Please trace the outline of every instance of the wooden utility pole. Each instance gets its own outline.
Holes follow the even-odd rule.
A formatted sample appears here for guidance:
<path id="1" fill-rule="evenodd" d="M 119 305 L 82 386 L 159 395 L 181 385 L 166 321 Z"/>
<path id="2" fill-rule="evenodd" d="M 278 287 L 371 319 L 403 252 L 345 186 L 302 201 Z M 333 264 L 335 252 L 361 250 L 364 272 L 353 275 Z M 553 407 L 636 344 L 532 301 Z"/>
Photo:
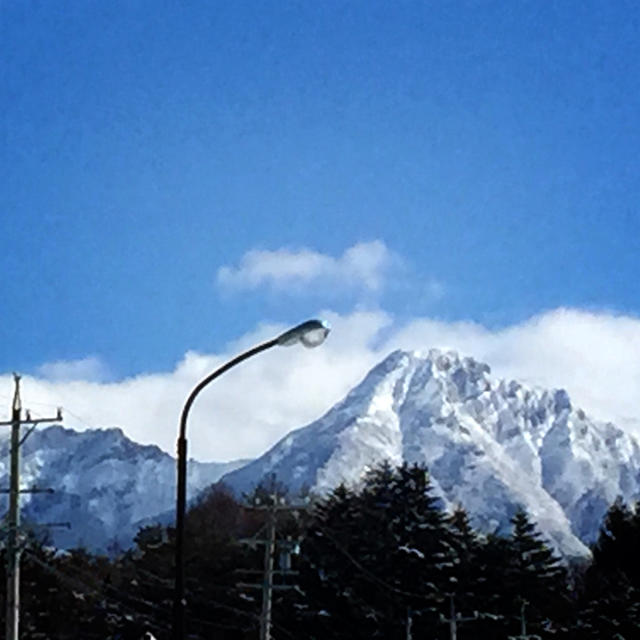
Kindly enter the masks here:
<path id="1" fill-rule="evenodd" d="M 298 571 L 292 571 L 290 567 L 290 558 L 292 541 L 280 541 L 280 547 L 284 546 L 285 550 L 280 559 L 280 566 L 278 570 L 274 569 L 276 548 L 277 513 L 281 511 L 296 512 L 303 511 L 306 507 L 286 505 L 276 495 L 270 496 L 271 503 L 266 505 L 246 507 L 250 510 L 267 511 L 266 534 L 265 539 L 250 539 L 241 541 L 251 546 L 258 545 L 264 545 L 263 572 L 250 570 L 240 570 L 240 572 L 249 574 L 262 573 L 262 584 L 250 584 L 243 582 L 236 583 L 239 588 L 261 589 L 262 593 L 262 602 L 260 620 L 260 640 L 271 640 L 273 590 L 296 589 L 295 585 L 279 584 L 274 584 L 274 576 L 278 575 L 282 577 L 297 575 Z"/>
<path id="2" fill-rule="evenodd" d="M 32 425 L 32 430 L 37 423 L 61 421 L 62 417 L 60 408 L 56 417 L 51 418 L 32 419 L 27 411 L 26 420 L 22 420 L 22 405 L 20 395 L 20 376 L 14 373 L 14 381 L 15 387 L 12 405 L 12 416 L 10 421 L 0 422 L 0 426 L 5 425 L 11 425 L 10 476 L 9 501 L 9 508 L 7 522 L 7 544 L 6 548 L 7 564 L 6 626 L 5 640 L 18 640 L 20 603 L 20 560 L 21 550 L 18 535 L 20 523 L 20 512 L 19 497 L 21 492 L 20 487 L 20 447 L 31 432 L 31 429 L 21 440 L 20 435 L 20 428 L 23 423 Z"/>
<path id="3" fill-rule="evenodd" d="M 20 377 L 14 374 L 15 389 L 12 407 L 11 436 L 10 479 L 7 548 L 7 587 L 6 610 L 6 640 L 17 640 L 19 623 L 19 586 L 20 576 L 19 553 L 17 542 L 17 529 L 19 525 L 20 514 L 19 509 L 19 454 L 21 403 L 19 388 Z"/>
<path id="4" fill-rule="evenodd" d="M 264 564 L 262 595 L 262 608 L 260 620 L 260 640 L 271 640 L 271 626 L 272 604 L 274 559 L 276 534 L 276 511 L 275 504 L 273 509 L 269 509 L 267 521 L 267 534 L 265 543 Z"/>
<path id="5" fill-rule="evenodd" d="M 528 603 L 526 600 L 522 600 L 521 605 L 520 617 L 521 627 L 521 631 L 520 635 L 516 636 L 509 636 L 509 640 L 541 640 L 540 636 L 533 634 L 527 634 L 525 610 Z"/>
<path id="6" fill-rule="evenodd" d="M 412 631 L 413 617 L 412 610 L 409 606 L 407 609 L 406 624 L 406 640 L 413 640 Z"/>
<path id="7" fill-rule="evenodd" d="M 445 618 L 442 614 L 440 617 L 441 623 L 449 623 L 450 633 L 450 640 L 457 640 L 457 625 L 464 622 L 473 621 L 478 619 L 478 613 L 474 612 L 473 616 L 463 617 L 460 613 L 456 613 L 455 608 L 455 602 L 454 595 L 450 594 L 450 618 Z"/>

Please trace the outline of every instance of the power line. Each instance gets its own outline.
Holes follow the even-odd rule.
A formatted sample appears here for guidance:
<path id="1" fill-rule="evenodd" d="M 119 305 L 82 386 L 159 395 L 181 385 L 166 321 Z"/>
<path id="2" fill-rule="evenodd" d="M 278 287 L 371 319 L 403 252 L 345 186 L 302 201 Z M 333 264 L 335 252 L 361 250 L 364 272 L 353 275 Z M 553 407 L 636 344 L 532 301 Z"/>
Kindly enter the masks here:
<path id="1" fill-rule="evenodd" d="M 238 608 L 228 604 L 213 600 L 206 600 L 191 592 L 187 594 L 191 603 L 209 608 L 215 608 L 228 611 L 242 617 L 246 617 L 258 622 L 260 621 L 260 615 L 247 611 Z M 173 584 L 171 580 L 161 577 L 148 570 L 134 567 L 134 573 L 136 582 L 151 588 L 156 588 L 160 586 L 164 588 L 172 588 Z M 248 629 L 239 626 L 223 625 L 196 617 L 190 613 L 189 620 L 194 623 L 215 628 L 234 628 L 242 630 Z M 272 622 L 272 626 L 277 630 L 283 633 L 290 638 L 294 638 L 293 634 L 280 624 Z M 121 590 L 107 584 L 105 587 L 125 597 L 135 601 L 140 599 L 133 598 Z M 140 601 L 164 612 L 165 610 L 155 604 L 145 600 Z M 228 591 L 228 585 L 207 585 L 223 590 Z M 155 584 L 146 580 L 140 578 L 138 574 L 146 575 L 151 579 L 155 581 Z"/>
<path id="2" fill-rule="evenodd" d="M 356 560 L 350 552 L 341 545 L 329 531 L 316 524 L 314 526 L 326 537 L 330 540 L 339 551 L 366 577 L 380 588 L 392 593 L 403 596 L 429 601 L 432 599 L 422 594 L 407 591 L 397 588 L 383 580 Z"/>

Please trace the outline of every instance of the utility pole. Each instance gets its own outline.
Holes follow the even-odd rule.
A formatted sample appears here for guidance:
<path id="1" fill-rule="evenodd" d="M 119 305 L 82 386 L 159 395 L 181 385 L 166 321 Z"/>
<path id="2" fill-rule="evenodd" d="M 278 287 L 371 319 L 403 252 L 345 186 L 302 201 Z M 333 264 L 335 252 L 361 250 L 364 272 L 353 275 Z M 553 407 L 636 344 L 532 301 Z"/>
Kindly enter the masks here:
<path id="1" fill-rule="evenodd" d="M 407 607 L 406 628 L 406 640 L 413 640 L 412 631 L 413 616 L 411 607 Z"/>
<path id="2" fill-rule="evenodd" d="M 262 602 L 260 620 L 260 640 L 271 640 L 272 610 L 273 590 L 280 590 L 295 589 L 297 586 L 282 584 L 274 585 L 274 575 L 286 576 L 297 575 L 298 571 L 292 571 L 290 567 L 290 558 L 292 547 L 292 541 L 284 541 L 280 543 L 285 549 L 280 559 L 280 569 L 274 569 L 276 545 L 277 511 L 301 511 L 304 507 L 279 504 L 277 495 L 272 495 L 270 505 L 248 507 L 253 510 L 267 511 L 266 538 L 262 540 L 251 539 L 242 541 L 251 546 L 261 544 L 265 546 L 262 576 L 263 580 L 261 585 L 257 584 L 238 583 L 237 587 L 261 589 L 262 593 Z M 261 573 L 258 571 L 252 571 L 241 570 L 241 573 Z"/>
<path id="3" fill-rule="evenodd" d="M 527 634 L 525 610 L 528 603 L 524 598 L 521 603 L 520 617 L 521 627 L 521 631 L 520 635 L 516 636 L 509 636 L 509 640 L 541 640 L 540 636 L 533 634 Z"/>
<path id="4" fill-rule="evenodd" d="M 454 595 L 450 593 L 450 618 L 445 618 L 441 613 L 440 618 L 441 623 L 448 623 L 450 631 L 450 640 L 457 640 L 457 625 L 464 622 L 473 621 L 478 619 L 478 613 L 474 612 L 473 616 L 463 617 L 460 613 L 456 613 Z"/>
<path id="5" fill-rule="evenodd" d="M 276 527 L 276 511 L 274 504 L 274 508 L 268 510 L 267 529 L 267 537 L 265 545 L 264 562 L 264 569 L 262 595 L 262 608 L 260 620 L 260 640 L 271 640 L 271 624 L 273 579 Z"/>
<path id="6" fill-rule="evenodd" d="M 62 417 L 60 408 L 55 418 L 32 419 L 28 411 L 24 422 L 22 418 L 22 405 L 20 395 L 20 376 L 14 373 L 15 390 L 12 405 L 12 416 L 10 421 L 0 422 L 0 426 L 11 425 L 11 431 L 9 507 L 7 524 L 8 530 L 6 551 L 7 559 L 6 631 L 5 636 L 6 640 L 18 640 L 20 603 L 20 560 L 21 550 L 18 537 L 20 522 L 20 507 L 19 503 L 20 489 L 20 448 L 37 423 L 62 421 Z M 20 428 L 22 424 L 32 424 L 31 428 L 21 440 L 20 436 Z M 34 488 L 30 492 L 40 491 Z"/>

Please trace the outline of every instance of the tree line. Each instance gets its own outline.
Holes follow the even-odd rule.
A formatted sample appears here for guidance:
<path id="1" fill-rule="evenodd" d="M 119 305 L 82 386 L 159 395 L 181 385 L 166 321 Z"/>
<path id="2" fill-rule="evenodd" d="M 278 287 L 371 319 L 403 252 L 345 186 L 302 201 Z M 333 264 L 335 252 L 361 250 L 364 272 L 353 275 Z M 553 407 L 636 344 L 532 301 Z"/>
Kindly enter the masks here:
<path id="1" fill-rule="evenodd" d="M 306 638 L 310 640 L 449 638 L 455 625 L 458 640 L 495 640 L 527 636 L 563 640 L 633 640 L 640 629 L 640 507 L 617 500 L 608 510 L 590 559 L 560 560 L 540 534 L 534 521 L 523 509 L 514 512 L 509 535 L 477 533 L 462 505 L 448 513 L 434 491 L 424 466 L 384 464 L 370 471 L 357 488 L 342 485 L 320 499 L 289 497 L 273 478 L 239 501 L 222 485 L 213 486 L 188 512 L 186 563 L 189 638 L 239 640 L 259 638 L 263 560 L 266 516 L 273 507 L 277 523 L 271 637 L 278 640 Z M 170 639 L 173 589 L 173 528 L 158 525 L 141 528 L 132 549 L 114 552 L 110 558 L 81 549 L 62 552 L 33 537 L 24 541 L 22 560 L 21 637 L 25 640 L 79 638 L 109 640 L 139 640 L 147 631 L 159 640 Z M 279 509 L 285 500 L 300 509 Z"/>

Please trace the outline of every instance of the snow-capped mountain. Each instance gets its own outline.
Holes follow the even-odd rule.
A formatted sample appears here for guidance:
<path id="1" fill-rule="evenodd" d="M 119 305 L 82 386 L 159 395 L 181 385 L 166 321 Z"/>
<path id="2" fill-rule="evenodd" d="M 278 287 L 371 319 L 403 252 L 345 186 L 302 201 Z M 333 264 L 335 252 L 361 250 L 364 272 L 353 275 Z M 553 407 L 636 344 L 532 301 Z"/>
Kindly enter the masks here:
<path id="1" fill-rule="evenodd" d="M 86 546 L 91 549 L 104 551 L 115 543 L 125 548 L 130 545 L 139 523 L 173 510 L 175 502 L 175 459 L 154 446 L 143 446 L 128 439 L 119 428 L 78 432 L 58 426 L 34 430 L 21 449 L 21 488 L 28 489 L 33 487 L 54 489 L 54 493 L 22 493 L 22 521 L 39 524 L 69 522 L 72 528 L 51 527 L 49 531 L 55 544 L 61 547 Z M 200 463 L 191 460 L 188 466 L 188 485 L 190 496 L 194 496 L 205 487 L 215 482 L 225 473 L 247 462 L 215 463 Z M 8 487 L 9 443 L 6 437 L 0 443 L 0 487 Z M 7 494 L 0 497 L 0 514 L 7 509 Z"/>
<path id="2" fill-rule="evenodd" d="M 239 491 L 247 491 L 269 473 L 294 490 L 304 486 L 322 494 L 341 482 L 357 483 L 366 469 L 384 460 L 427 464 L 436 490 L 448 505 L 462 504 L 473 517 L 476 525 L 484 531 L 505 531 L 511 516 L 520 505 L 527 509 L 549 540 L 565 555 L 588 554 L 586 545 L 595 538 L 605 511 L 619 494 L 628 501 L 640 497 L 640 448 L 635 440 L 612 424 L 593 421 L 579 408 L 574 408 L 565 390 L 550 391 L 528 388 L 518 382 L 492 379 L 488 365 L 455 354 L 434 349 L 426 353 L 396 351 L 373 369 L 357 387 L 320 419 L 289 434 L 263 456 L 224 477 L 224 481 Z"/>
<path id="3" fill-rule="evenodd" d="M 463 504 L 473 517 L 476 525 L 486 531 L 507 530 L 509 518 L 520 505 L 526 508 L 558 550 L 571 555 L 587 553 L 586 544 L 594 540 L 606 509 L 619 494 L 628 502 L 640 498 L 640 447 L 635 439 L 613 425 L 590 420 L 581 409 L 573 407 L 566 391 L 532 389 L 516 382 L 492 379 L 488 366 L 455 353 L 432 350 L 427 353 L 396 351 L 371 371 L 361 383 L 317 421 L 286 436 L 263 456 L 247 465 L 244 460 L 226 464 L 190 462 L 188 484 L 191 497 L 221 477 L 237 491 L 250 491 L 264 476 L 273 473 L 294 491 L 303 486 L 322 494 L 341 482 L 357 483 L 367 469 L 384 460 L 427 464 L 435 487 L 447 505 Z M 54 542 L 63 548 L 83 544 L 94 550 L 105 550 L 114 543 L 128 547 L 141 522 L 172 518 L 175 495 L 175 460 L 155 446 L 136 445 L 118 429 L 78 432 L 56 426 L 33 431 L 22 447 L 22 487 L 54 488 L 55 494 L 23 493 L 23 520 L 35 523 L 70 522 L 72 529 L 50 529 Z M 9 441 L 0 439 L 0 488 L 8 486 Z M 6 510 L 7 496 L 0 494 L 0 514 Z"/>

